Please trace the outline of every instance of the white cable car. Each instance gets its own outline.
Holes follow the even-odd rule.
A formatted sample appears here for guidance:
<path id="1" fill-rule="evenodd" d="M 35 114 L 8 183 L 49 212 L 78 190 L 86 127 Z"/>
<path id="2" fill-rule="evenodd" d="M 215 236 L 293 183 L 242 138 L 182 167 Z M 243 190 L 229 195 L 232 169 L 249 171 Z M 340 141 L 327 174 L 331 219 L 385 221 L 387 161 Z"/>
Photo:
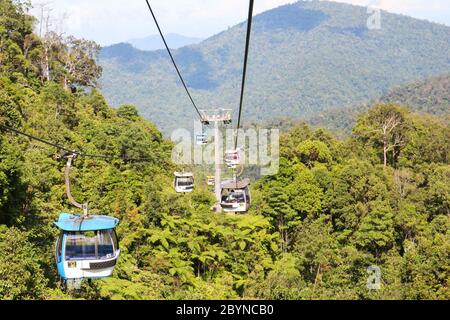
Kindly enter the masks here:
<path id="1" fill-rule="evenodd" d="M 208 135 L 206 134 L 200 134 L 202 135 L 197 135 L 196 138 L 196 144 L 199 145 L 207 145 L 208 143 Z"/>
<path id="2" fill-rule="evenodd" d="M 207 179 L 207 185 L 210 186 L 215 186 L 215 177 L 213 176 L 208 176 Z"/>
<path id="3" fill-rule="evenodd" d="M 236 168 L 241 162 L 240 148 L 235 150 L 232 150 L 226 151 L 225 160 L 226 165 L 230 168 Z"/>
<path id="4" fill-rule="evenodd" d="M 194 177 L 193 173 L 188 172 L 184 172 L 180 173 L 181 172 L 174 172 L 175 176 L 174 187 L 176 192 L 179 193 L 188 193 L 193 191 L 194 187 Z"/>
<path id="5" fill-rule="evenodd" d="M 251 202 L 251 196 L 249 187 L 250 183 L 250 179 L 245 179 L 238 181 L 230 181 L 222 183 L 222 197 L 221 206 L 224 212 L 237 213 L 243 213 L 247 212 L 250 208 Z"/>
<path id="6" fill-rule="evenodd" d="M 85 217 L 66 213 L 62 213 L 55 224 L 61 231 L 60 237 L 57 239 L 55 257 L 57 262 L 58 273 L 64 281 L 70 281 L 82 279 L 90 279 L 111 277 L 120 254 L 119 244 L 115 230 L 119 220 L 115 218 L 106 216 L 89 216 Z"/>

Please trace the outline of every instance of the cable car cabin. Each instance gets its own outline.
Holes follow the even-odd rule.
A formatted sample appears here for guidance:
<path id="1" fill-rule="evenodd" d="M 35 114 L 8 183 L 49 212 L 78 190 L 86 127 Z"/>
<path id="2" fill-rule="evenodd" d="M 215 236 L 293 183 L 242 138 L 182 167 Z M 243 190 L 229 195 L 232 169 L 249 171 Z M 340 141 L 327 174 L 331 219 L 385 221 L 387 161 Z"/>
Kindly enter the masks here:
<path id="1" fill-rule="evenodd" d="M 231 150 L 226 152 L 225 161 L 226 165 L 230 168 L 236 168 L 241 162 L 240 149 L 236 149 L 238 150 Z"/>
<path id="2" fill-rule="evenodd" d="M 197 135 L 196 137 L 196 141 L 197 145 L 207 145 L 208 143 L 208 136 L 207 134 L 203 134 L 201 135 Z"/>
<path id="3" fill-rule="evenodd" d="M 215 186 L 215 177 L 213 176 L 208 176 L 207 179 L 207 185 L 210 186 Z"/>
<path id="4" fill-rule="evenodd" d="M 106 216 L 89 216 L 85 218 L 73 214 L 62 213 L 55 225 L 61 230 L 61 234 L 57 241 L 55 254 L 58 272 L 61 278 L 65 280 L 90 279 L 111 277 L 120 254 L 118 239 L 115 230 L 119 220 L 115 218 Z"/>
<path id="5" fill-rule="evenodd" d="M 193 173 L 180 173 L 176 172 L 175 174 L 175 178 L 174 187 L 176 192 L 179 193 L 188 193 L 193 191 L 194 187 L 194 177 Z"/>
<path id="6" fill-rule="evenodd" d="M 243 179 L 245 180 L 224 182 L 222 185 L 222 197 L 221 206 L 224 212 L 237 213 L 243 213 L 247 212 L 250 208 L 251 202 L 251 196 L 249 187 L 250 183 L 250 179 Z"/>

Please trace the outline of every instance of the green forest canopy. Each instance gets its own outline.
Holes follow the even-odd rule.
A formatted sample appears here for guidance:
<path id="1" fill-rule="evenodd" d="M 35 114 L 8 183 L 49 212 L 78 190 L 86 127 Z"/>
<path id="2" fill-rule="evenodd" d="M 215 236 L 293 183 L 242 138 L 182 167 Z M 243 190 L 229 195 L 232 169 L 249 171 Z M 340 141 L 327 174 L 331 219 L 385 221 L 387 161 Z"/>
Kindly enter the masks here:
<path id="1" fill-rule="evenodd" d="M 59 231 L 51 225 L 61 211 L 71 210 L 65 195 L 62 171 L 65 163 L 58 162 L 56 150 L 3 131 L 0 136 L 0 299 L 359 299 L 449 299 L 450 203 L 449 124 L 433 116 L 419 116 L 398 105 L 377 105 L 360 117 L 351 137 L 341 141 L 323 129 L 314 130 L 304 124 L 299 124 L 282 136 L 280 173 L 260 179 L 253 186 L 254 203 L 251 212 L 244 216 L 213 215 L 210 210 L 215 198 L 200 184 L 192 195 L 178 196 L 172 189 L 172 173 L 176 168 L 170 160 L 172 144 L 164 139 L 155 126 L 139 116 L 133 106 L 111 109 L 95 87 L 100 71 L 93 60 L 97 45 L 83 40 L 60 38 L 50 34 L 40 38 L 32 32 L 33 20 L 27 13 L 27 5 L 24 1 L 0 0 L 0 123 L 85 152 L 134 157 L 150 157 L 156 160 L 146 163 L 78 158 L 73 174 L 75 197 L 91 203 L 92 211 L 117 217 L 121 220 L 118 230 L 122 253 L 113 278 L 84 283 L 82 290 L 65 292 L 61 287 L 55 267 L 52 247 Z M 367 268 L 372 265 L 381 267 L 382 283 L 380 290 L 368 290 L 367 285 Z M 82 56 L 88 70 L 66 67 Z M 391 117 L 397 124 L 387 133 L 382 129 Z"/>

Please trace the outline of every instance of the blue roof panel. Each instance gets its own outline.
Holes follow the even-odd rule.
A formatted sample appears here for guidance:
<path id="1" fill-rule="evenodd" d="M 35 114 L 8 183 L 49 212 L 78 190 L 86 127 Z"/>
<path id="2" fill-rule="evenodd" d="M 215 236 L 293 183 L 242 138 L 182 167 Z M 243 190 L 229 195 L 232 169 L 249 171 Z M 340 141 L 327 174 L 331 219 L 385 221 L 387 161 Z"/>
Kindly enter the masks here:
<path id="1" fill-rule="evenodd" d="M 61 213 L 59 220 L 55 224 L 58 228 L 64 231 L 71 232 L 80 232 L 102 230 L 107 230 L 115 228 L 119 222 L 118 218 L 108 217 L 110 216 L 91 215 L 86 218 L 82 218 L 81 216 L 65 213 Z"/>

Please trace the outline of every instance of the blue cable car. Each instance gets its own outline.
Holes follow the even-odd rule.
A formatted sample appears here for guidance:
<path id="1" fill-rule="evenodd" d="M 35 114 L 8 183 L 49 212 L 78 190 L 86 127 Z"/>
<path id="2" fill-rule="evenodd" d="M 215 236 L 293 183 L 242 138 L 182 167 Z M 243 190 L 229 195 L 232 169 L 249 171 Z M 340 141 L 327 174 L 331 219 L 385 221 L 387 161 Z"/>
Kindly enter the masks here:
<path id="1" fill-rule="evenodd" d="M 62 213 L 55 225 L 62 231 L 56 244 L 55 256 L 59 275 L 65 281 L 69 280 L 90 279 L 110 277 L 112 274 L 119 257 L 120 253 L 117 236 L 115 229 L 120 220 L 112 217 L 94 215 L 84 216 Z"/>

